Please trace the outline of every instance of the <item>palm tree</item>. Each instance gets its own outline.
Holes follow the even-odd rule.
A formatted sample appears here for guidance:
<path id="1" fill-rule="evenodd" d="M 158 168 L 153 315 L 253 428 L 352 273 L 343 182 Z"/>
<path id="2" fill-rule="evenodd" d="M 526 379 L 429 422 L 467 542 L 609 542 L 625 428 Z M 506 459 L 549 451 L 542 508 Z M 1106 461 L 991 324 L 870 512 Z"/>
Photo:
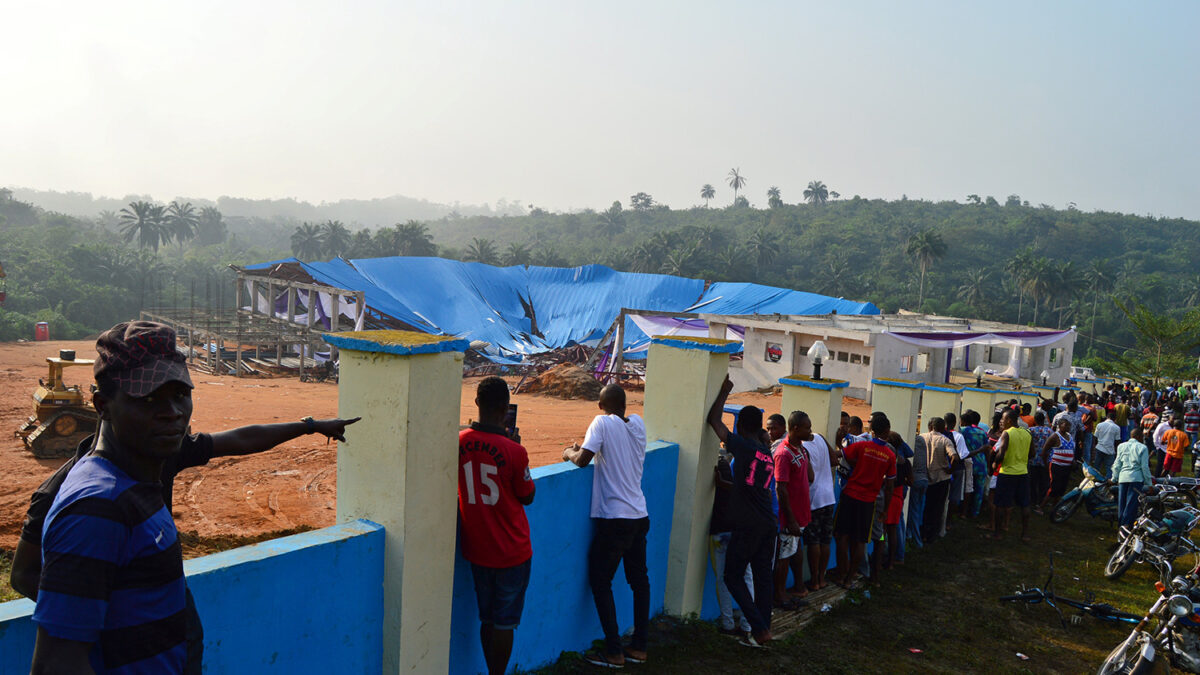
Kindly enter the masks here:
<path id="1" fill-rule="evenodd" d="M 1084 272 L 1084 279 L 1092 294 L 1093 298 L 1089 331 L 1090 335 L 1089 346 L 1089 351 L 1094 350 L 1095 332 L 1095 320 L 1098 302 L 1101 295 L 1106 294 L 1112 289 L 1115 280 L 1114 275 L 1109 271 L 1109 260 L 1093 260 Z"/>
<path id="2" fill-rule="evenodd" d="M 771 186 L 767 192 L 769 208 L 777 208 L 783 206 L 784 204 L 781 198 L 781 194 L 780 189 L 776 186 Z"/>
<path id="3" fill-rule="evenodd" d="M 144 201 L 135 201 L 120 210 L 121 226 L 125 241 L 131 241 L 136 237 L 140 248 L 151 247 L 156 253 L 159 245 L 169 241 L 171 235 L 164 222 L 163 213 L 163 207 Z"/>
<path id="4" fill-rule="evenodd" d="M 531 260 L 531 250 L 527 245 L 513 242 L 509 244 L 504 255 L 504 264 L 511 266 L 520 265 L 529 265 Z"/>
<path id="5" fill-rule="evenodd" d="M 625 230 L 625 221 L 622 207 L 619 201 L 614 201 L 612 205 L 609 209 L 599 214 L 599 229 L 602 235 L 609 237 L 619 234 Z"/>
<path id="6" fill-rule="evenodd" d="M 982 269 L 972 269 L 967 272 L 963 282 L 956 291 L 956 296 L 978 313 L 979 307 L 986 297 L 991 273 Z"/>
<path id="7" fill-rule="evenodd" d="M 929 267 L 934 261 L 943 257 L 947 251 L 947 246 L 939 233 L 926 229 L 913 234 L 907 241 L 906 254 L 915 257 L 920 267 L 920 282 L 917 311 L 921 311 L 924 297 L 924 286 L 926 274 Z"/>
<path id="8" fill-rule="evenodd" d="M 1051 296 L 1058 276 L 1058 270 L 1046 257 L 1038 257 L 1030 261 L 1024 281 L 1025 290 L 1032 298 L 1035 306 L 1034 311 L 1033 324 L 1037 326 L 1040 308 L 1043 300 Z"/>
<path id="9" fill-rule="evenodd" d="M 680 246 L 669 252 L 663 261 L 661 271 L 666 274 L 675 275 L 681 275 L 685 274 L 691 260 L 697 251 L 697 247 L 693 244 Z"/>
<path id="10" fill-rule="evenodd" d="M 1027 247 L 1022 249 L 1006 262 L 1004 269 L 1013 279 L 1018 292 L 1018 312 L 1017 323 L 1020 324 L 1022 315 L 1024 293 L 1022 292 L 1024 283 L 1033 254 L 1031 248 Z"/>
<path id="11" fill-rule="evenodd" d="M 761 268 L 766 266 L 773 262 L 778 253 L 776 242 L 767 231 L 765 227 L 760 227 L 751 236 L 746 243 L 748 251 L 756 264 L 756 268 Z"/>
<path id="12" fill-rule="evenodd" d="M 473 261 L 488 264 L 496 264 L 499 260 L 499 255 L 493 240 L 478 237 L 474 237 L 464 253 L 464 260 L 469 261 Z"/>
<path id="13" fill-rule="evenodd" d="M 321 257 L 323 244 L 321 234 L 321 226 L 306 222 L 300 225 L 291 235 L 291 245 L 294 255 L 298 258 L 311 261 Z"/>
<path id="14" fill-rule="evenodd" d="M 201 209 L 196 230 L 197 242 L 201 245 L 209 245 L 221 243 L 226 238 L 227 228 L 220 211 L 215 207 L 208 206 Z"/>
<path id="15" fill-rule="evenodd" d="M 1200 275 L 1195 275 L 1182 282 L 1181 289 L 1185 306 L 1190 309 L 1200 303 Z"/>
<path id="16" fill-rule="evenodd" d="M 1052 284 L 1050 292 L 1051 297 L 1059 302 L 1056 308 L 1059 313 L 1057 329 L 1061 329 L 1064 317 L 1063 313 L 1069 306 L 1069 302 L 1079 288 L 1081 281 L 1079 273 L 1071 260 L 1053 268 Z"/>
<path id="17" fill-rule="evenodd" d="M 740 168 L 734 168 L 729 171 L 727 182 L 734 191 L 734 203 L 736 203 L 739 190 L 746 185 L 747 181 L 740 173 Z"/>
<path id="18" fill-rule="evenodd" d="M 829 197 L 829 190 L 823 182 L 819 181 L 811 181 L 803 193 L 805 200 L 810 204 L 822 204 L 826 203 Z"/>
<path id="19" fill-rule="evenodd" d="M 705 208 L 708 208 L 710 200 L 715 197 L 715 188 L 710 184 L 703 184 L 700 194 L 701 198 L 705 200 Z"/>
<path id="20" fill-rule="evenodd" d="M 394 227 L 396 234 L 396 254 L 403 256 L 433 256 L 437 254 L 437 247 L 433 242 L 433 238 L 426 225 L 415 220 L 409 220 L 402 225 L 397 223 Z"/>
<path id="21" fill-rule="evenodd" d="M 321 241 L 325 254 L 331 257 L 342 256 L 350 246 L 352 235 L 350 231 L 341 221 L 333 220 L 328 220 L 321 225 Z"/>
<path id="22" fill-rule="evenodd" d="M 171 201 L 166 210 L 165 225 L 170 235 L 182 248 L 184 241 L 194 238 L 198 230 L 199 220 L 195 207 L 189 202 L 180 205 L 177 201 Z"/>
<path id="23" fill-rule="evenodd" d="M 830 191 L 829 194 L 829 198 L 833 200 L 836 200 L 840 198 L 840 193 L 836 191 Z"/>

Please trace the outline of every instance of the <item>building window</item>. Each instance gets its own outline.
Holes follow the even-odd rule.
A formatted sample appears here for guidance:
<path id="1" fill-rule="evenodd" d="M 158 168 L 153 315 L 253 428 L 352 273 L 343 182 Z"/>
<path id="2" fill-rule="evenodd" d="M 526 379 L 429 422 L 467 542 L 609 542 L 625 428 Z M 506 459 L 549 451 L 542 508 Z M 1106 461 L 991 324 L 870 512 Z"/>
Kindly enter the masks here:
<path id="1" fill-rule="evenodd" d="M 1051 348 L 1049 351 L 1049 365 L 1052 367 L 1058 367 L 1061 354 L 1061 350 L 1058 348 Z"/>
<path id="2" fill-rule="evenodd" d="M 929 371 L 929 353 L 922 352 L 917 355 L 915 365 L 915 371 L 922 373 Z"/>
<path id="3" fill-rule="evenodd" d="M 871 357 L 868 355 L 863 355 L 862 358 L 862 364 L 865 366 L 869 366 L 871 362 Z"/>
<path id="4" fill-rule="evenodd" d="M 844 362 L 849 362 L 849 353 L 840 351 L 836 353 L 836 357 L 837 361 Z"/>
<path id="5" fill-rule="evenodd" d="M 862 361 L 862 355 L 855 353 L 850 354 L 850 364 L 860 364 Z"/>
<path id="6" fill-rule="evenodd" d="M 902 356 L 900 364 L 900 373 L 908 373 L 912 372 L 913 362 L 913 356 Z"/>

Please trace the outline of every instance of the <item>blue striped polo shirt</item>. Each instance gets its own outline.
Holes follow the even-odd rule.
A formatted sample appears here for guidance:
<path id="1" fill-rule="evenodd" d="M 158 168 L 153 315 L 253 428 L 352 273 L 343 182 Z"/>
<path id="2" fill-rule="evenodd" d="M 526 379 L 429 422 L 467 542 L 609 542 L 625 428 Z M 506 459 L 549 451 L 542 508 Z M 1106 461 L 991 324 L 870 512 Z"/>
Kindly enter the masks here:
<path id="1" fill-rule="evenodd" d="M 185 589 L 181 550 L 173 520 L 164 503 L 160 484 L 136 481 L 106 458 L 90 456 L 80 459 L 65 479 L 48 513 L 42 537 L 43 569 L 33 621 L 53 637 L 94 644 L 88 658 L 97 673 L 138 674 L 182 672 L 185 659 Z"/>

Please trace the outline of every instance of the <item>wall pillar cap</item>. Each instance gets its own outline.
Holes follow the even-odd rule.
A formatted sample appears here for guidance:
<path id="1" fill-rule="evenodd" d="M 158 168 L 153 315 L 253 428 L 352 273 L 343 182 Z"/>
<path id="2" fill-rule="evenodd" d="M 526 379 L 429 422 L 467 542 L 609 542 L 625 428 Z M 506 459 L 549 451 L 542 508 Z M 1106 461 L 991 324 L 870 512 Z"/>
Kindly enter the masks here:
<path id="1" fill-rule="evenodd" d="M 465 352 L 469 347 L 469 341 L 453 336 L 441 336 L 411 331 L 389 330 L 371 330 L 369 331 L 354 331 L 329 334 L 324 337 L 324 341 L 338 348 L 365 352 L 404 355 L 429 354 L 451 352 Z"/>
<path id="2" fill-rule="evenodd" d="M 844 388 L 848 387 L 848 381 L 825 378 L 818 380 L 814 379 L 810 376 L 799 374 L 794 374 L 777 380 L 780 384 L 829 391 L 839 388 Z"/>
<path id="3" fill-rule="evenodd" d="M 742 342 L 718 338 L 683 336 L 654 336 L 650 339 L 652 344 L 666 346 L 686 350 L 706 351 L 716 353 L 734 354 L 743 351 Z"/>
<path id="4" fill-rule="evenodd" d="M 890 386 L 895 387 L 915 389 L 921 389 L 925 388 L 925 383 L 907 380 L 883 378 L 871 379 L 872 385 Z"/>

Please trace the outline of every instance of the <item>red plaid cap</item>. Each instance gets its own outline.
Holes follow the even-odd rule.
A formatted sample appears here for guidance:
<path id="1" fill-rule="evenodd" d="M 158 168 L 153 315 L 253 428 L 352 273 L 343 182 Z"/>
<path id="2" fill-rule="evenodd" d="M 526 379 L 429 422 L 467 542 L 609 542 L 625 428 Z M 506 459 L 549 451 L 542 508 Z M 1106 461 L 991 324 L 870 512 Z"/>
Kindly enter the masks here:
<path id="1" fill-rule="evenodd" d="M 185 357 L 176 349 L 176 333 L 172 328 L 160 323 L 145 321 L 134 321 L 119 324 L 101 334 L 97 341 L 97 356 L 94 366 L 94 375 L 98 382 L 103 377 L 113 381 L 122 392 L 134 397 L 144 397 L 169 381 L 178 381 L 193 387 L 187 368 Z"/>

